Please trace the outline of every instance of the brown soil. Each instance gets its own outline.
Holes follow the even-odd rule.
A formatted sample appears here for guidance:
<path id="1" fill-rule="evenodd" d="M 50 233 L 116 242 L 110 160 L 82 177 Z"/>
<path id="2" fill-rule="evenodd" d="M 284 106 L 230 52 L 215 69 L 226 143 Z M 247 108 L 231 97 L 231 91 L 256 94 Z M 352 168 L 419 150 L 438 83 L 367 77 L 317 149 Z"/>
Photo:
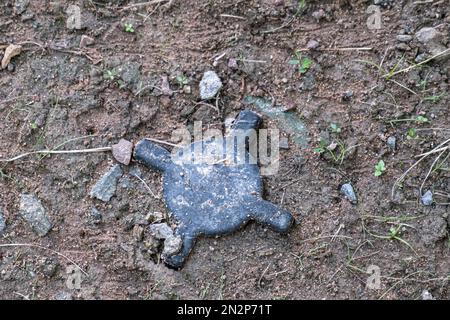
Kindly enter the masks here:
<path id="1" fill-rule="evenodd" d="M 135 142 L 147 136 L 169 141 L 174 130 L 202 120 L 205 128 L 222 127 L 222 122 L 246 107 L 241 100 L 249 95 L 273 99 L 303 120 L 309 131 L 309 147 L 305 151 L 290 140 L 290 149 L 281 150 L 279 175 L 265 177 L 265 198 L 292 212 L 298 222 L 288 235 L 279 235 L 254 222 L 230 236 L 200 239 L 182 271 L 169 270 L 146 246 L 147 228 L 141 241 L 138 226 L 130 226 L 130 217 L 141 217 L 153 212 L 167 213 L 163 201 L 153 198 L 143 184 L 128 173 L 139 168 L 147 184 L 161 196 L 161 175 L 135 163 L 125 168 L 114 197 L 107 204 L 89 197 L 90 189 L 114 161 L 109 153 L 31 157 L 11 163 L 0 163 L 0 208 L 6 220 L 6 228 L 0 239 L 0 244 L 35 244 L 55 250 L 80 265 L 89 275 L 83 275 L 80 290 L 67 286 L 69 259 L 38 247 L 0 247 L 0 299 L 50 299 L 68 297 L 76 299 L 379 299 L 419 299 L 425 289 L 438 299 L 450 299 L 449 284 L 450 268 L 448 226 L 450 183 L 446 153 L 440 167 L 427 180 L 423 190 L 433 190 L 435 205 L 425 206 L 420 203 L 419 189 L 436 155 L 431 156 L 410 172 L 391 200 L 391 189 L 396 179 L 416 161 L 415 155 L 428 151 L 448 138 L 450 60 L 442 59 L 391 77 L 398 83 L 384 79 L 379 71 L 363 60 L 383 65 L 385 70 L 406 68 L 425 49 L 413 36 L 422 27 L 434 27 L 443 33 L 447 42 L 450 29 L 450 9 L 446 0 L 422 5 L 407 0 L 381 1 L 382 27 L 377 30 L 368 30 L 366 10 L 374 1 L 306 1 L 306 8 L 296 15 L 298 1 L 278 0 L 253 0 L 175 1 L 126 9 L 134 1 L 31 1 L 21 13 L 19 1 L 6 0 L 0 4 L 0 54 L 9 43 L 22 44 L 23 50 L 0 75 L 0 159 L 26 152 L 55 147 L 72 138 L 93 135 L 64 145 L 64 149 L 87 148 L 110 145 L 122 138 Z M 21 193 L 32 193 L 41 201 L 55 226 L 45 237 L 38 237 L 18 212 Z M 225 84 L 217 102 L 220 112 L 199 103 L 198 83 L 206 70 L 215 70 Z M 312 150 L 319 145 L 319 137 L 356 147 L 346 153 L 342 163 Z M 289 61 L 295 58 L 295 49 L 306 49 L 311 38 L 321 43 L 317 49 L 302 52 L 314 62 L 304 75 Z M 82 14 L 80 31 L 66 28 L 68 4 L 78 4 Z M 351 182 L 358 196 L 358 204 L 353 205 L 339 194 L 341 184 Z M 380 288 L 367 287 L 370 265 L 381 268 Z M 168 77 L 173 96 L 159 91 L 162 76 Z M 409 121 L 389 123 L 390 119 L 409 119 L 421 115 L 430 121 L 422 124 Z M 184 74 L 192 91 L 182 92 L 176 77 Z M 103 216 L 102 222 L 94 225 L 88 216 L 95 207 Z M 374 177 L 374 167 L 382 159 L 387 166 L 381 177 Z M 84 48 L 79 47 L 82 34 L 94 38 L 94 43 Z M 385 140 L 394 135 L 398 143 L 395 152 L 390 151 Z M 412 34 L 413 41 L 401 44 L 396 37 L 401 33 Z M 264 115 L 264 127 L 276 128 L 281 124 Z M 401 240 L 388 238 L 390 227 L 398 228 Z M 330 123 L 337 123 L 342 132 L 331 133 Z M 409 140 L 406 133 L 414 127 L 418 136 Z M 238 69 L 230 68 L 228 59 L 237 59 Z M 133 25 L 134 33 L 123 30 L 126 23 Z M 348 90 L 354 94 L 347 99 L 342 98 Z"/>

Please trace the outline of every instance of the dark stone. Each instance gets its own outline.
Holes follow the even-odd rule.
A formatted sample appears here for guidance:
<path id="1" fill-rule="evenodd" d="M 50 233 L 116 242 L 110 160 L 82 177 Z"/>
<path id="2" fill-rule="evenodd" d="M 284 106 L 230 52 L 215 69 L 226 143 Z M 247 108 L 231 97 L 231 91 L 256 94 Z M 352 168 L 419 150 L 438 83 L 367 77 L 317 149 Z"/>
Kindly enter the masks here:
<path id="1" fill-rule="evenodd" d="M 163 195 L 169 211 L 178 224 L 175 235 L 180 236 L 183 242 L 180 252 L 176 255 L 164 257 L 165 263 L 174 268 L 180 268 L 189 254 L 195 243 L 196 238 L 201 235 L 210 236 L 217 236 L 230 233 L 242 227 L 252 219 L 266 225 L 277 232 L 286 233 L 294 222 L 293 216 L 287 211 L 280 208 L 273 204 L 262 199 L 263 185 L 258 166 L 254 158 L 247 150 L 240 153 L 236 147 L 230 149 L 227 160 L 234 161 L 233 165 L 223 160 L 223 148 L 230 139 L 225 138 L 224 141 L 208 139 L 196 142 L 176 151 L 173 156 L 165 149 L 147 140 L 140 141 L 135 147 L 135 159 L 141 162 L 150 168 L 163 172 Z M 258 128 L 261 120 L 258 115 L 245 109 L 239 115 L 233 126 L 231 133 L 244 139 L 249 130 Z"/>

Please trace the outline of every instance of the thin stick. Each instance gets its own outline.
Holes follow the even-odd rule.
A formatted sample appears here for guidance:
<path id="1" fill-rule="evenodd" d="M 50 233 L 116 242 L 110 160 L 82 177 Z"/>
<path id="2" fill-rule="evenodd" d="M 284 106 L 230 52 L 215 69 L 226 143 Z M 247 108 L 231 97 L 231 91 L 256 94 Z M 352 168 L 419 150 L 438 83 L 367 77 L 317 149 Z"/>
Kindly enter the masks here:
<path id="1" fill-rule="evenodd" d="M 244 17 L 238 16 L 227 14 L 220 14 L 220 17 L 231 18 L 239 19 L 242 20 L 246 20 L 246 18 Z"/>
<path id="2" fill-rule="evenodd" d="M 391 197 L 394 198 L 394 194 L 396 186 L 405 178 L 408 173 L 422 161 L 428 156 L 434 153 L 441 151 L 445 148 L 444 152 L 449 146 L 442 148 L 441 147 L 450 142 L 450 139 L 447 139 L 447 140 L 443 142 L 436 147 L 432 150 L 426 153 L 416 156 L 421 158 L 418 160 L 396 180 L 392 188 L 391 193 Z"/>
<path id="3" fill-rule="evenodd" d="M 420 196 L 422 196 L 422 190 L 424 186 L 425 183 L 432 172 L 435 165 L 439 159 L 445 152 L 447 150 L 443 150 L 435 159 L 431 165 L 429 170 L 422 183 L 419 190 Z"/>
<path id="4" fill-rule="evenodd" d="M 158 199 L 160 198 L 156 196 L 146 182 L 141 178 L 137 175 L 136 174 L 132 174 L 132 176 L 136 178 L 142 182 L 146 188 L 154 198 Z"/>
<path id="5" fill-rule="evenodd" d="M 87 153 L 91 153 L 100 152 L 111 151 L 113 147 L 101 147 L 97 148 L 90 149 L 72 150 L 42 150 L 31 152 L 25 153 L 9 159 L 0 159 L 0 162 L 12 162 L 27 156 L 35 154 L 68 154 Z"/>
<path id="6" fill-rule="evenodd" d="M 410 70 L 427 63 L 434 59 L 435 59 L 449 52 L 450 52 L 450 48 L 447 49 L 423 61 L 417 64 L 416 64 L 395 72 L 391 74 L 386 74 L 382 77 L 387 77 L 387 76 L 391 77 L 400 73 L 408 72 Z"/>
<path id="7" fill-rule="evenodd" d="M 169 1 L 170 0 L 154 0 L 152 1 L 144 2 L 132 4 L 127 6 L 120 9 L 119 12 L 127 10 L 138 7 L 145 6 L 149 5 L 158 4 Z"/>
<path id="8" fill-rule="evenodd" d="M 166 141 L 153 138 L 143 138 L 146 140 L 167 145 L 174 147 L 183 147 L 180 145 L 174 144 Z"/>
<path id="9" fill-rule="evenodd" d="M 13 243 L 11 244 L 0 244 L 0 247 L 34 247 L 42 249 L 47 250 L 55 254 L 64 258 L 77 267 L 81 272 L 87 276 L 89 276 L 89 274 L 82 269 L 79 265 L 70 258 L 63 254 L 47 247 L 41 246 L 41 245 L 22 243 Z"/>

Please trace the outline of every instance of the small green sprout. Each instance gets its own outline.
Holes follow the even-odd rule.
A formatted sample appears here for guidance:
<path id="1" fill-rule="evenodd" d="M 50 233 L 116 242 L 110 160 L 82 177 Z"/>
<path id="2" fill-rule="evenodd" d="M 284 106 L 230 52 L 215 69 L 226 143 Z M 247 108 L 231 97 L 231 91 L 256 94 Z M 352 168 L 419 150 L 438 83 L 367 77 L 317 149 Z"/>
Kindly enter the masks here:
<path id="1" fill-rule="evenodd" d="M 316 153 L 320 154 L 324 153 L 327 149 L 327 142 L 322 138 L 320 138 L 319 142 L 319 146 L 313 149 L 313 152 Z"/>
<path id="2" fill-rule="evenodd" d="M 434 95 L 428 96 L 423 99 L 425 101 L 429 101 L 433 103 L 436 103 L 441 100 L 441 99 L 444 95 L 444 93 L 443 93 L 439 95 Z"/>
<path id="3" fill-rule="evenodd" d="M 422 116 L 417 116 L 416 119 L 415 119 L 417 123 L 427 123 L 429 121 L 426 117 Z"/>
<path id="4" fill-rule="evenodd" d="M 132 33 L 136 32 L 135 31 L 134 27 L 132 23 L 131 23 L 128 22 L 124 24 L 124 28 L 125 32 Z"/>
<path id="5" fill-rule="evenodd" d="M 307 72 L 310 68 L 311 67 L 313 62 L 312 59 L 311 59 L 307 57 L 303 57 L 300 51 L 296 50 L 295 53 L 295 58 L 289 61 L 289 64 L 298 66 L 298 69 L 301 74 L 303 74 Z"/>
<path id="6" fill-rule="evenodd" d="M 180 75 L 176 77 L 176 80 L 179 85 L 179 86 L 183 86 L 188 84 L 189 82 L 188 78 L 184 75 Z"/>
<path id="7" fill-rule="evenodd" d="M 38 126 L 36 122 L 34 122 L 30 123 L 30 125 L 31 129 L 35 130 L 39 127 Z"/>
<path id="8" fill-rule="evenodd" d="M 341 131 L 341 129 L 337 123 L 331 123 L 330 126 L 332 133 L 340 133 Z"/>
<path id="9" fill-rule="evenodd" d="M 380 160 L 375 167 L 375 169 L 374 176 L 377 177 L 381 176 L 386 169 L 385 164 L 383 160 Z"/>
<path id="10" fill-rule="evenodd" d="M 407 132 L 407 139 L 416 139 L 418 137 L 417 130 L 414 128 L 409 128 Z"/>
<path id="11" fill-rule="evenodd" d="M 115 69 L 111 69 L 109 70 L 105 70 L 104 75 L 103 75 L 105 79 L 112 81 L 114 80 L 117 75 L 117 71 Z"/>

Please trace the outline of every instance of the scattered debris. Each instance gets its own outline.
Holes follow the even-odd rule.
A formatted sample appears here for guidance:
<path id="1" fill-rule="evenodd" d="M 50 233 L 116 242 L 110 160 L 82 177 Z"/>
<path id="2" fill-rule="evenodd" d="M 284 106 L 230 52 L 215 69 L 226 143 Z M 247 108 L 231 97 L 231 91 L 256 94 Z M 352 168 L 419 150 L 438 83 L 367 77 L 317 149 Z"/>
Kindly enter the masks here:
<path id="1" fill-rule="evenodd" d="M 431 190 L 427 190 L 421 197 L 421 201 L 423 205 L 428 206 L 432 205 L 433 203 L 433 194 Z"/>
<path id="2" fill-rule="evenodd" d="M 1 68 L 3 69 L 7 68 L 12 58 L 18 55 L 22 52 L 22 46 L 18 45 L 10 44 L 5 50 L 3 58 L 1 62 Z"/>
<path id="3" fill-rule="evenodd" d="M 340 191 L 343 196 L 353 204 L 357 204 L 357 197 L 354 190 L 352 185 L 350 183 L 346 183 L 342 185 Z"/>
<path id="4" fill-rule="evenodd" d="M 21 197 L 19 211 L 20 215 L 29 223 L 33 230 L 38 236 L 42 237 L 46 235 L 52 228 L 52 224 L 48 217 L 44 208 L 41 203 L 37 198 L 32 195 L 28 194 L 22 194 Z"/>
<path id="5" fill-rule="evenodd" d="M 116 192 L 117 184 L 120 177 L 122 176 L 123 172 L 120 165 L 116 164 L 106 173 L 102 177 L 94 186 L 91 191 L 90 194 L 91 197 L 96 198 L 104 202 L 108 202 Z"/>
<path id="6" fill-rule="evenodd" d="M 199 86 L 200 88 L 200 95 L 202 100 L 208 100 L 214 98 L 221 88 L 222 87 L 222 83 L 220 79 L 217 74 L 213 71 L 208 71 L 204 73 L 204 74 Z"/>

